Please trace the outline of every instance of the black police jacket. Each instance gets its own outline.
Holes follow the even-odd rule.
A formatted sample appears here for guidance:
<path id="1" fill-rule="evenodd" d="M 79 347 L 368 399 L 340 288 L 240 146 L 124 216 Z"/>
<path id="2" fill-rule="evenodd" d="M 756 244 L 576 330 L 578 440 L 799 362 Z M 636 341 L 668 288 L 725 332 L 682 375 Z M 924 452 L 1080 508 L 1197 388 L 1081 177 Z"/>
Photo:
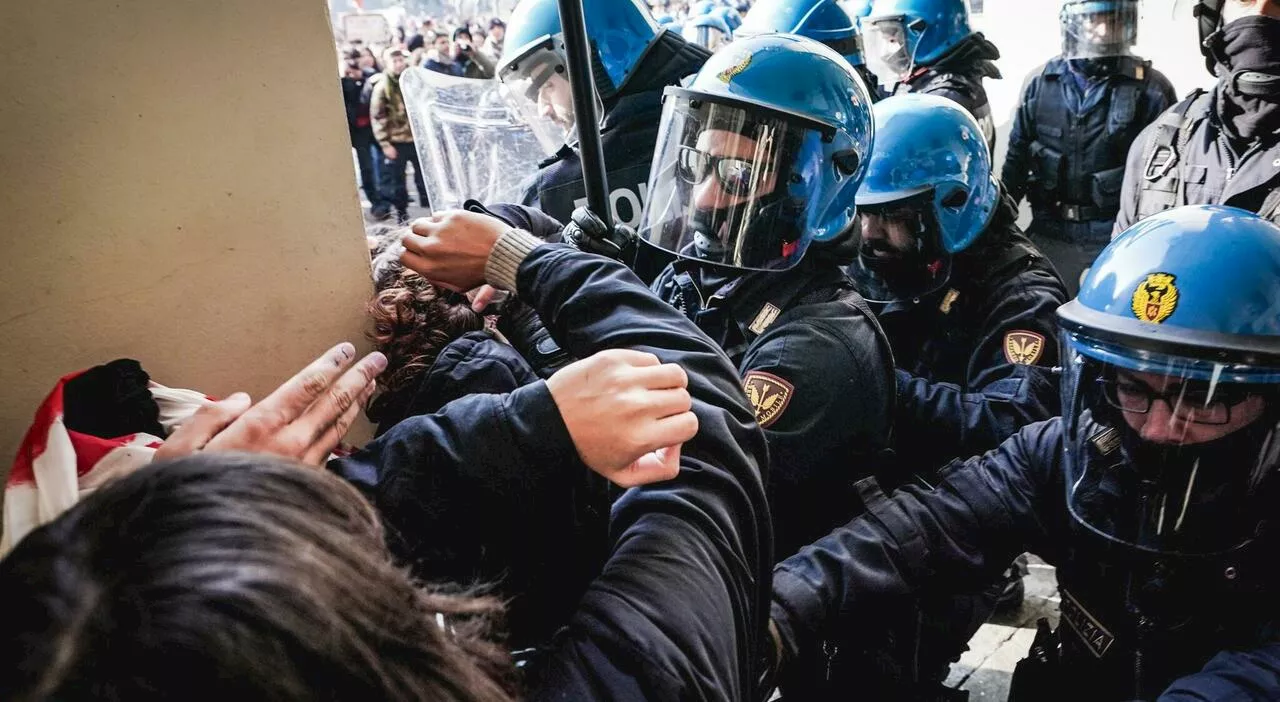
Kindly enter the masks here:
<path id="1" fill-rule="evenodd" d="M 866 513 L 775 568 L 772 616 L 791 665 L 821 654 L 822 642 L 840 632 L 854 630 L 882 604 L 929 587 L 974 588 L 991 581 L 1019 552 L 1035 552 L 1057 566 L 1062 591 L 1061 664 L 1034 700 L 1200 700 L 1280 700 L 1280 628 L 1275 627 L 1277 584 L 1269 552 L 1253 563 L 1183 565 L 1163 568 L 1099 546 L 1077 526 L 1066 509 L 1061 419 L 1026 426 L 992 452 L 954 464 L 932 491 L 908 485 L 891 497 L 870 498 Z"/>
<path id="2" fill-rule="evenodd" d="M 739 369 L 743 384 L 769 441 L 772 468 L 768 488 L 775 521 L 775 552 L 786 556 L 849 518 L 859 506 L 853 484 L 881 469 L 892 425 L 894 398 L 893 358 L 889 343 L 871 311 L 846 275 L 833 263 L 823 262 L 816 250 L 790 271 L 742 274 L 705 301 L 693 281 L 693 263 L 681 259 L 663 269 L 651 287 L 664 300 L 679 309 L 726 352 Z M 546 240 L 559 234 L 561 225 L 535 209 L 497 204 L 491 209 L 499 217 Z"/>
<path id="3" fill-rule="evenodd" d="M 1035 216 L 1034 232 L 1069 241 L 1085 238 L 1095 241 L 1108 239 L 1120 202 L 1120 192 L 1125 170 L 1125 154 L 1142 129 L 1177 100 L 1174 88 L 1165 76 L 1140 59 L 1131 57 L 1095 60 L 1090 67 L 1097 72 L 1083 92 L 1067 61 L 1059 57 L 1047 63 L 1028 80 L 1009 135 L 1009 146 L 1001 179 L 1016 203 L 1027 196 Z"/>
<path id="4" fill-rule="evenodd" d="M 527 700 L 745 699 L 753 695 L 763 644 L 772 551 L 769 513 L 763 485 L 768 447 L 742 394 L 735 369 L 718 347 L 617 262 L 549 244 L 532 252 L 518 270 L 519 296 L 536 309 L 557 341 L 575 356 L 584 357 L 607 348 L 637 348 L 685 368 L 700 430 L 682 449 L 680 478 L 627 491 L 614 505 L 610 522 L 611 551 L 607 565 L 590 584 L 546 655 L 529 671 Z M 376 504 L 390 530 L 427 551 L 448 540 L 514 552 L 522 548 L 552 558 L 562 544 L 553 538 L 565 533 L 539 521 L 571 501 L 571 487 L 585 470 L 545 382 L 535 382 L 503 395 L 469 395 L 444 406 L 438 414 L 409 418 L 351 457 L 331 461 L 330 468 L 360 488 Z"/>
<path id="5" fill-rule="evenodd" d="M 1048 260 L 1016 229 L 1016 212 L 1009 198 L 1003 198 L 996 215 L 973 246 L 955 257 L 949 284 L 922 299 L 880 305 L 877 314 L 893 348 L 897 371 L 897 408 L 894 424 L 894 466 L 938 468 L 958 456 L 972 455 L 993 448 L 1023 426 L 1059 414 L 1059 387 L 1051 371 L 1058 361 L 1055 312 L 1066 300 L 1065 286 Z M 899 470 L 894 485 L 912 472 Z"/>
<path id="6" fill-rule="evenodd" d="M 770 443 L 771 473 L 768 488 L 775 521 L 775 552 L 787 556 L 853 515 L 859 504 L 853 484 L 879 470 L 892 425 L 894 393 L 890 344 L 867 306 L 842 271 L 813 252 L 796 267 L 785 272 L 744 274 L 723 285 L 715 295 L 704 301 L 695 282 L 696 264 L 683 259 L 667 267 L 653 284 L 654 292 L 683 311 L 705 333 L 719 343 L 739 369 L 744 388 Z"/>
<path id="7" fill-rule="evenodd" d="M 1118 215 L 1113 230 L 1116 236 L 1138 221 L 1158 212 L 1183 205 L 1218 204 L 1243 208 L 1273 221 L 1280 221 L 1280 133 L 1270 133 L 1247 144 L 1236 143 L 1222 126 L 1223 83 L 1208 91 L 1197 91 L 1167 111 L 1141 133 L 1129 150 Z"/>

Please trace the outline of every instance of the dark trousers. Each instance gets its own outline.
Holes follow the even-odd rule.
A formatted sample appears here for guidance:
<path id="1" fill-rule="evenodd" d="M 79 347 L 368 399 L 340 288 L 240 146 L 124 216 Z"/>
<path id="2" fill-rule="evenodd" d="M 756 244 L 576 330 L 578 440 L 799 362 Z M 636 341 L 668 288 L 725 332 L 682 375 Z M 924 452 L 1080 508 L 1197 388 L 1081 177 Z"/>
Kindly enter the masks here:
<path id="1" fill-rule="evenodd" d="M 357 158 L 361 182 L 361 188 L 373 208 L 377 209 L 381 200 L 380 189 L 379 166 L 382 161 L 382 153 L 375 139 L 371 128 L 353 130 L 351 134 L 351 142 Z"/>
<path id="2" fill-rule="evenodd" d="M 418 191 L 420 204 L 425 207 L 429 206 L 421 167 L 415 145 L 411 143 L 393 143 L 398 155 L 395 159 L 386 158 L 384 153 L 381 174 L 381 189 L 382 199 L 393 207 L 402 219 L 406 217 L 409 200 L 406 179 L 406 164 L 413 163 L 416 185 Z"/>

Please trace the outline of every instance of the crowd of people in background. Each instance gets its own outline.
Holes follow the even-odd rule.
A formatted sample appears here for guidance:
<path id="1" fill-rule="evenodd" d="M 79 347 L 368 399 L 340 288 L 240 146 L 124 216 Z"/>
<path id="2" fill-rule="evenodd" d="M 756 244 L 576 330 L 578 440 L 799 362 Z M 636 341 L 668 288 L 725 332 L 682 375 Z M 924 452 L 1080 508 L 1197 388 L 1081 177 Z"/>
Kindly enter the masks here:
<path id="1" fill-rule="evenodd" d="M 408 171 L 412 166 L 419 206 L 429 208 L 428 196 L 410 126 L 400 80 L 406 69 L 414 67 L 462 78 L 492 79 L 503 48 L 505 24 L 500 17 L 479 17 L 467 19 L 427 17 L 420 20 L 407 20 L 408 26 L 394 27 L 391 45 L 367 45 L 360 40 L 338 44 L 342 87 L 351 142 L 356 154 L 362 191 L 369 203 L 370 215 L 377 220 L 389 219 L 393 214 L 401 221 L 407 221 L 409 204 Z"/>

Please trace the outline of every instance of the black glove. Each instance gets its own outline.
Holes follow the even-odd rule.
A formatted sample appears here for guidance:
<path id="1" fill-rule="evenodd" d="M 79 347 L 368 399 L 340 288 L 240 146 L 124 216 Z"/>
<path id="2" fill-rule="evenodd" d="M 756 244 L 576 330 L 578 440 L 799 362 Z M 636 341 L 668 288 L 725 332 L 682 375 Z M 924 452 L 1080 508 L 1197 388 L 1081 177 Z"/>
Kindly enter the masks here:
<path id="1" fill-rule="evenodd" d="M 610 231 L 601 219 L 586 207 L 579 207 L 573 211 L 570 223 L 566 225 L 562 233 L 563 240 L 580 250 L 608 257 L 623 262 L 629 262 L 633 259 L 637 235 L 635 231 L 626 225 L 616 224 Z"/>

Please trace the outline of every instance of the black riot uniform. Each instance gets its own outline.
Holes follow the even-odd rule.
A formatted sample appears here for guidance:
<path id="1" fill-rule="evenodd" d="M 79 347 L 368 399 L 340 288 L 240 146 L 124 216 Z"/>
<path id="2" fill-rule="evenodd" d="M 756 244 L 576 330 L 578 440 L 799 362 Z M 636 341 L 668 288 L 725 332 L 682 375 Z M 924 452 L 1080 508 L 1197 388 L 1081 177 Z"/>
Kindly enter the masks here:
<path id="1" fill-rule="evenodd" d="M 1135 562 L 1132 556 L 1098 544 L 1070 518 L 1063 501 L 1062 424 L 1055 419 L 1026 427 L 994 451 L 956 465 L 932 492 L 911 486 L 872 504 L 868 513 L 784 562 L 775 571 L 773 617 L 793 656 L 804 658 L 833 630 L 854 628 L 880 605 L 932 583 L 946 583 L 948 587 L 977 586 L 995 576 L 1017 552 L 1035 551 L 1057 567 L 1062 596 L 1061 652 L 1054 644 L 1047 665 L 1062 667 L 1044 675 L 1051 686 L 1016 700 L 1150 700 L 1168 687 L 1164 700 L 1275 699 L 1280 692 L 1280 631 L 1277 627 L 1275 563 L 1251 563 L 1249 582 L 1224 578 L 1225 563 L 1205 562 L 1202 569 L 1181 574 L 1156 562 Z M 1151 613 L 1144 618 L 1133 614 L 1146 601 Z M 1169 600 L 1156 619 L 1157 597 Z"/>
<path id="2" fill-rule="evenodd" d="M 932 65 L 921 67 L 895 88 L 894 94 L 915 93 L 936 95 L 950 99 L 962 105 L 977 120 L 988 143 L 990 151 L 994 154 L 996 141 L 995 124 L 987 94 L 983 82 L 984 78 L 1001 79 L 1002 75 L 994 61 L 1001 57 L 997 47 L 979 32 L 963 40 L 951 51 Z"/>
<path id="3" fill-rule="evenodd" d="M 877 315 L 892 345 L 897 371 L 898 406 L 895 420 L 894 465 L 940 467 L 958 455 L 970 455 L 991 449 L 1023 426 L 1058 414 L 1058 389 L 1049 370 L 1058 363 L 1058 351 L 1053 339 L 1055 310 L 1068 299 L 1061 280 L 1048 260 L 1018 231 L 1013 203 L 1005 197 L 994 218 L 974 245 L 956 255 L 948 284 L 925 297 L 874 305 Z"/>
<path id="4" fill-rule="evenodd" d="M 1209 37 L 1205 46 L 1221 78 L 1211 91 L 1196 91 L 1162 115 L 1139 136 L 1130 149 L 1114 233 L 1118 234 L 1135 222 L 1172 207 L 1195 204 L 1225 204 L 1249 210 L 1276 221 L 1280 215 L 1280 105 L 1280 19 L 1262 16 L 1239 19 Z"/>
<path id="5" fill-rule="evenodd" d="M 769 488 L 775 523 L 775 550 L 787 555 L 846 520 L 858 503 L 854 483 L 879 469 L 892 425 L 894 398 L 893 362 L 888 340 L 867 305 L 838 266 L 814 252 L 793 269 L 779 272 L 723 273 L 684 258 L 668 265 L 654 282 L 651 288 L 721 346 L 738 367 L 746 391 L 756 407 L 770 445 L 772 467 Z M 508 222 L 545 239 L 560 233 L 560 224 L 529 208 L 494 206 L 494 212 Z"/>
<path id="6" fill-rule="evenodd" d="M 1077 291 L 1081 275 L 1109 242 L 1120 201 L 1120 192 L 1125 170 L 1124 156 L 1141 131 L 1177 100 L 1173 87 L 1166 77 L 1139 58 L 1124 56 L 1092 59 L 1052 59 L 1028 80 L 1011 132 L 1001 179 L 1015 202 L 1028 198 L 1034 217 L 1028 233 L 1062 275 L 1071 296 Z"/>
<path id="7" fill-rule="evenodd" d="M 1171 700 L 1280 699 L 1280 638 L 1274 517 L 1280 495 L 1280 345 L 1280 311 L 1275 307 L 1240 313 L 1260 299 L 1280 300 L 1280 228 L 1234 207 L 1200 206 L 1165 212 L 1137 225 L 1101 253 L 1078 298 L 1058 309 L 1058 329 L 1063 358 L 1061 417 L 1026 426 L 991 452 L 946 466 L 941 483 L 931 490 L 908 484 L 890 498 L 867 485 L 866 513 L 775 569 L 773 617 L 788 667 L 803 671 L 840 632 L 859 630 L 887 604 L 933 587 L 962 590 L 983 583 L 1022 550 L 1039 554 L 1058 568 L 1063 617 L 1056 633 L 1043 623 L 1029 657 L 1019 665 L 1011 688 L 1015 702 Z"/>
<path id="8" fill-rule="evenodd" d="M 687 42 L 674 32 L 663 33 L 641 62 L 633 78 L 626 83 L 624 91 L 605 102 L 600 134 L 615 221 L 634 227 L 638 225 L 642 209 L 647 199 L 647 183 L 662 111 L 662 91 L 700 68 L 710 54 L 704 47 Z M 568 222 L 574 209 L 587 204 L 581 164 L 574 146 L 565 145 L 553 156 L 540 164 L 536 181 L 526 194 L 521 204 L 537 207 L 559 222 Z"/>

